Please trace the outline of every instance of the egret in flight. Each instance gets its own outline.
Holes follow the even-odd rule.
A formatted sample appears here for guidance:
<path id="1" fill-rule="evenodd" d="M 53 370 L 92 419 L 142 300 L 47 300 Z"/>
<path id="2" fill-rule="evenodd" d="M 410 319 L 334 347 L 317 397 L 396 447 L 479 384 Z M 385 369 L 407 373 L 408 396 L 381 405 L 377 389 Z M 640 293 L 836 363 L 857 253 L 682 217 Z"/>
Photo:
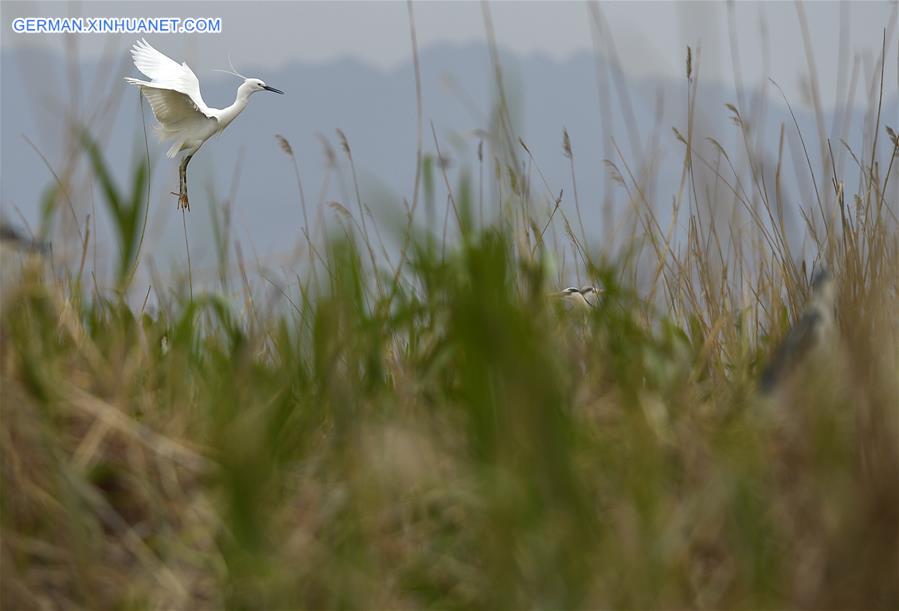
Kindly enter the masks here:
<path id="1" fill-rule="evenodd" d="M 235 102 L 225 109 L 209 108 L 202 99 L 198 78 L 186 63 L 180 64 L 163 54 L 141 38 L 131 49 L 134 64 L 150 81 L 126 78 L 126 82 L 137 86 L 148 101 L 158 122 L 157 130 L 162 140 L 174 140 L 167 153 L 167 158 L 174 158 L 180 151 L 185 153 L 179 167 L 179 209 L 189 210 L 186 172 L 188 164 L 193 156 L 208 139 L 224 130 L 247 106 L 251 93 L 264 90 L 280 94 L 284 92 L 268 85 L 258 78 L 248 78 L 233 72 L 245 81 L 238 87 Z"/>

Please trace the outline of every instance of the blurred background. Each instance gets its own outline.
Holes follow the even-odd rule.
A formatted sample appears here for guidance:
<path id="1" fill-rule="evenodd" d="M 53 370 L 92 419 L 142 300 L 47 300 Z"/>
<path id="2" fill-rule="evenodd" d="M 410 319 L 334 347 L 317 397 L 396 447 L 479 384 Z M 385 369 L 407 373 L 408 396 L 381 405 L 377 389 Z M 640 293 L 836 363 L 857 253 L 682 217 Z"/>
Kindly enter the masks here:
<path id="1" fill-rule="evenodd" d="M 148 42 L 177 61 L 187 61 L 199 78 L 207 105 L 220 108 L 232 103 L 238 80 L 213 69 L 228 68 L 229 56 L 238 70 L 287 91 L 287 96 L 258 96 L 228 132 L 206 145 L 190 165 L 191 212 L 186 221 L 198 281 L 214 260 L 212 215 L 228 207 L 234 236 L 260 264 L 275 266 L 288 262 L 302 223 L 291 160 L 280 148 L 274 134 L 282 134 L 292 146 L 310 205 L 353 201 L 353 187 L 344 155 L 329 158 L 327 148 L 341 152 L 335 129 L 344 130 L 352 150 L 363 201 L 380 219 L 402 218 L 404 198 L 410 201 L 415 171 L 416 99 L 407 8 L 403 2 L 167 2 L 114 4 L 101 2 L 4 2 L 2 6 L 2 175 L 0 207 L 3 217 L 45 233 L 57 253 L 81 253 L 75 221 L 83 225 L 90 213 L 99 249 L 88 263 L 100 279 L 110 271 L 113 246 L 93 175 L 87 169 L 70 126 L 85 126 L 101 146 L 114 178 L 126 185 L 133 166 L 150 155 L 151 179 L 146 251 L 163 273 L 184 266 L 184 237 L 174 198 L 178 167 L 152 133 L 153 115 L 121 78 L 138 75 L 127 51 L 138 35 L 15 34 L 9 26 L 19 16 L 221 16 L 222 34 L 148 34 Z M 807 139 L 845 143 L 858 151 L 874 131 L 862 123 L 876 101 L 877 65 L 884 27 L 892 37 L 896 24 L 896 2 L 734 3 L 684 2 L 629 3 L 496 2 L 488 6 L 512 122 L 545 178 L 546 192 L 564 190 L 563 207 L 571 207 L 570 166 L 562 150 L 562 128 L 569 132 L 584 222 L 590 241 L 613 250 L 615 233 L 608 221 L 629 206 L 629 195 L 617 186 L 604 159 L 645 177 L 647 200 L 668 201 L 679 187 L 683 149 L 670 128 L 687 129 L 686 47 L 691 45 L 697 86 L 695 127 L 700 149 L 714 150 L 702 137 L 711 134 L 727 151 L 741 151 L 740 132 L 725 104 L 735 104 L 752 125 L 754 154 L 774 166 L 781 126 L 787 124 L 782 188 L 796 257 L 811 256 L 796 207 L 811 189 L 808 170 L 786 100 Z M 425 153 L 436 156 L 432 125 L 452 184 L 464 173 L 477 173 L 477 146 L 496 117 L 498 92 L 483 4 L 427 1 L 414 7 L 421 66 Z M 898 111 L 896 53 L 887 53 L 883 120 L 895 122 Z M 74 210 L 42 224 L 41 207 L 64 205 L 51 169 L 66 183 Z M 420 221 L 440 232 L 447 202 L 442 180 L 437 180 L 434 210 Z M 854 171 L 846 146 L 834 145 L 838 175 Z M 808 153 L 823 176 L 823 152 L 814 145 Z M 743 172 L 748 166 L 736 157 L 733 164 Z M 147 152 L 141 112 L 149 134 Z"/>

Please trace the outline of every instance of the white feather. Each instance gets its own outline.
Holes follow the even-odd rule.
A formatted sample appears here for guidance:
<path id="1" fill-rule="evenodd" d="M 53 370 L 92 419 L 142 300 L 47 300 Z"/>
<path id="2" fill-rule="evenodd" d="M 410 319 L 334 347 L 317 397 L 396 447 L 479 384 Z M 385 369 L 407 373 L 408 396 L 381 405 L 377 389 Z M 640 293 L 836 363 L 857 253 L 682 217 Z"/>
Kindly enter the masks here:
<path id="1" fill-rule="evenodd" d="M 207 106 L 203 100 L 200 90 L 199 80 L 186 63 L 179 64 L 154 48 L 147 41 L 142 39 L 133 45 L 131 52 L 135 66 L 146 76 L 150 78 L 154 87 L 176 91 L 188 96 L 200 112 L 207 116 L 212 117 Z"/>

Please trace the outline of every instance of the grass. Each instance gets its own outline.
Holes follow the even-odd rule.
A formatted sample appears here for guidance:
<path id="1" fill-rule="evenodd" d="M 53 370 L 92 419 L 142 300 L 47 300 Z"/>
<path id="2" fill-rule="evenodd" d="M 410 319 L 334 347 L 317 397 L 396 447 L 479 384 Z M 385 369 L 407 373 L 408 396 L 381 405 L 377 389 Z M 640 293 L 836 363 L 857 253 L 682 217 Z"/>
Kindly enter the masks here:
<path id="1" fill-rule="evenodd" d="M 229 241 L 217 239 L 222 290 L 156 290 L 156 307 L 130 303 L 128 285 L 139 262 L 145 173 L 136 168 L 128 200 L 113 183 L 92 140 L 85 148 L 119 234 L 116 290 L 107 293 L 81 280 L 89 232 L 71 270 L 35 255 L 7 255 L 0 327 L 2 601 L 3 608 L 600 608 L 895 608 L 899 601 L 899 255 L 895 202 L 896 136 L 878 123 L 872 150 L 857 153 L 860 181 L 854 193 L 834 169 L 802 215 L 820 258 L 838 277 L 838 337 L 825 366 L 801 365 L 773 397 L 757 393 L 757 379 L 769 354 L 806 301 L 808 272 L 791 252 L 779 194 L 780 161 L 772 183 L 747 143 L 741 186 L 720 169 L 741 155 L 720 148 L 714 161 L 694 138 L 691 118 L 677 134 L 684 147 L 683 186 L 673 201 L 681 229 L 661 225 L 658 205 L 644 196 L 645 160 L 609 160 L 610 176 L 630 198 L 627 217 L 612 220 L 629 231 L 625 248 L 597 250 L 585 242 L 577 206 L 578 236 L 555 189 L 545 188 L 528 146 L 509 131 L 500 95 L 495 129 L 476 162 L 491 173 L 501 215 L 493 224 L 478 223 L 485 183 L 450 182 L 433 129 L 435 157 L 419 151 L 414 194 L 393 262 L 356 186 L 356 201 L 332 206 L 342 235 L 321 241 L 305 228 L 299 240 L 305 258 L 292 285 L 279 284 L 271 300 L 252 289 L 239 249 L 235 254 L 244 287 L 228 289 Z M 572 273 L 606 288 L 600 305 L 586 313 L 567 310 L 546 296 Z M 431 198 L 442 181 L 448 196 L 446 227 L 431 233 L 415 229 L 420 182 Z M 687 89 L 695 100 L 699 53 L 689 55 Z M 749 143 L 756 135 L 734 105 L 737 127 Z M 727 203 L 731 218 L 714 221 L 710 211 Z M 308 220 L 299 169 L 295 168 L 304 223 Z M 350 146 L 341 134 L 342 149 L 354 175 Z M 696 190 L 704 175 L 717 189 Z M 564 155 L 574 154 L 566 131 Z"/>

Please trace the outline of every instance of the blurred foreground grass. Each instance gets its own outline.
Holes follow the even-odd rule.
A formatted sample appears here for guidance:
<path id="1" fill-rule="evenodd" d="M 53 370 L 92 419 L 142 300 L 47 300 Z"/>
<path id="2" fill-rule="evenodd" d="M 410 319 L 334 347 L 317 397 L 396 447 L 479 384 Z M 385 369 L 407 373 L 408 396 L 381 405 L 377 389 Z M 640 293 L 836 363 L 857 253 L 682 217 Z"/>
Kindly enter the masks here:
<path id="1" fill-rule="evenodd" d="M 3 608 L 83 608 L 510 607 L 894 607 L 899 598 L 896 579 L 899 494 L 895 320 L 876 336 L 850 323 L 847 356 L 862 365 L 824 379 L 809 371 L 777 399 L 759 399 L 753 388 L 764 346 L 731 362 L 704 337 L 649 309 L 611 267 L 595 271 L 608 289 L 599 307 L 585 315 L 552 306 L 538 264 L 514 259 L 507 235 L 490 230 L 472 233 L 443 261 L 421 248 L 409 260 L 421 292 L 400 290 L 369 305 L 358 252 L 344 242 L 331 245 L 331 286 L 296 312 L 239 318 L 222 298 L 207 294 L 155 314 L 140 313 L 119 300 L 82 301 L 45 277 L 40 260 L 26 258 L 17 284 L 4 292 L 2 335 Z M 877 308 L 895 308 L 895 292 L 881 293 Z"/>

